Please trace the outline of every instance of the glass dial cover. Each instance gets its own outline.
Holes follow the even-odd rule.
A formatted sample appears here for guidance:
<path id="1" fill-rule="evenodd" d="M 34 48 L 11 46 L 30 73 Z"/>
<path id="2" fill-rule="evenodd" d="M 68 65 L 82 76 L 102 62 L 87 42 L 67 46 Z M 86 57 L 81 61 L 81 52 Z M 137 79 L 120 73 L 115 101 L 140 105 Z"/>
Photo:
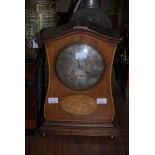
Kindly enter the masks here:
<path id="1" fill-rule="evenodd" d="M 64 84 L 71 88 L 76 89 L 85 89 L 89 88 L 93 86 L 98 82 L 102 75 L 104 70 L 104 61 L 102 57 L 96 49 L 87 44 L 83 43 L 74 43 L 76 44 L 72 44 L 62 50 L 58 56 L 56 63 L 56 71 L 59 78 Z"/>

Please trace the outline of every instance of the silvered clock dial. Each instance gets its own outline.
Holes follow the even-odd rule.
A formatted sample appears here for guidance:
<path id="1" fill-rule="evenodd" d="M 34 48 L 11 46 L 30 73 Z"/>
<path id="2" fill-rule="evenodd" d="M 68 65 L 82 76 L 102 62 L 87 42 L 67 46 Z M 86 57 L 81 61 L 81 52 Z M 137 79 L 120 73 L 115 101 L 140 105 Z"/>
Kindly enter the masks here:
<path id="1" fill-rule="evenodd" d="M 64 84 L 71 88 L 76 89 L 85 89 L 89 88 L 93 86 L 98 82 L 101 77 L 103 73 L 104 67 L 104 61 L 102 57 L 96 49 L 87 44 L 83 43 L 74 43 L 76 44 L 72 44 L 62 50 L 58 56 L 56 63 L 56 71 L 59 78 Z"/>

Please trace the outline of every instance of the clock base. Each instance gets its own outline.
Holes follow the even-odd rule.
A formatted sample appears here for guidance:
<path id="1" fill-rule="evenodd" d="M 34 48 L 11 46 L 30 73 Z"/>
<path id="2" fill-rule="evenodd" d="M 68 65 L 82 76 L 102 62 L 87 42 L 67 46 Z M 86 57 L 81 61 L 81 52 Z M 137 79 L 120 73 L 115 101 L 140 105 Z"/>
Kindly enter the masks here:
<path id="1" fill-rule="evenodd" d="M 45 121 L 42 126 L 41 126 L 39 130 L 40 134 L 44 134 L 48 135 L 52 134 L 61 135 L 71 135 L 88 136 L 118 136 L 119 133 L 117 129 L 112 123 L 96 124 L 79 124 L 71 122 L 67 123 L 63 122 L 61 122 Z"/>

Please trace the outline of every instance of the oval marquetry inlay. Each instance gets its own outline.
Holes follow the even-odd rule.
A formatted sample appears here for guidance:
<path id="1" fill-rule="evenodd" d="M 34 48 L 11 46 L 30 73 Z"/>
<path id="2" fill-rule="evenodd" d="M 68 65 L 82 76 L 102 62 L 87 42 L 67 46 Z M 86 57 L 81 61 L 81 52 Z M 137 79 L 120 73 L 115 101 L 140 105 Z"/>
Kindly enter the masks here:
<path id="1" fill-rule="evenodd" d="M 64 111 L 65 111 L 75 115 L 86 115 L 91 113 L 95 111 L 97 107 L 97 105 L 95 99 L 92 98 L 88 96 L 82 95 L 74 95 L 70 96 L 66 98 L 63 101 L 62 99 L 61 106 Z"/>

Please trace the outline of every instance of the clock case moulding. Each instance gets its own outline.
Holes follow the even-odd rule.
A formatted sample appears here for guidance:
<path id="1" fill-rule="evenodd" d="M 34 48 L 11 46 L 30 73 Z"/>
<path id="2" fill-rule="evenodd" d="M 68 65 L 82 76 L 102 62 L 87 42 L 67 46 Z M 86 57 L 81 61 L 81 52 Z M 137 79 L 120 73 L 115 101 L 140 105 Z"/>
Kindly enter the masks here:
<path id="1" fill-rule="evenodd" d="M 117 125 L 116 125 L 114 101 L 113 101 L 111 81 L 112 67 L 114 57 L 117 46 L 122 39 L 118 34 L 111 30 L 94 25 L 92 23 L 80 21 L 70 22 L 67 24 L 54 28 L 48 28 L 42 31 L 41 35 L 41 39 L 45 46 L 48 64 L 49 79 L 48 83 L 48 87 L 45 101 L 44 106 L 44 114 L 45 120 L 42 124 L 39 130 L 41 134 L 53 134 L 72 135 L 95 136 L 114 136 L 118 134 Z M 64 85 L 59 79 L 56 72 L 55 66 L 57 58 L 62 49 L 67 46 L 76 43 L 85 43 L 92 46 L 99 50 L 104 59 L 105 63 L 105 67 L 103 75 L 98 83 L 94 86 L 90 88 L 82 90 L 75 90 Z M 107 104 L 103 105 L 97 105 L 97 108 L 95 112 L 85 115 L 74 115 L 63 110 L 60 103 L 56 104 L 48 104 L 48 98 L 54 97 L 58 97 L 59 102 L 68 97 L 74 95 L 85 95 L 95 99 L 98 98 L 103 97 L 107 98 Z"/>

